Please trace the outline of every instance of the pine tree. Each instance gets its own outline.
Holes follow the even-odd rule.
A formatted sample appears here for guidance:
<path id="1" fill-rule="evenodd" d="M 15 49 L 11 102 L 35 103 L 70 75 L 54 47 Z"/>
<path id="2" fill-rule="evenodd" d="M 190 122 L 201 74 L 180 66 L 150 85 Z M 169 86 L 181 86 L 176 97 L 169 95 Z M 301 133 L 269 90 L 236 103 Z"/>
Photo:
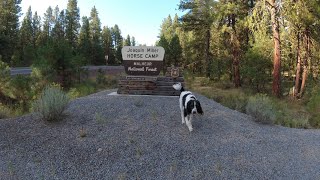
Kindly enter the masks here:
<path id="1" fill-rule="evenodd" d="M 248 49 L 249 45 L 249 36 L 250 34 L 249 29 L 246 25 L 246 18 L 250 13 L 250 9 L 252 5 L 253 1 L 248 2 L 247 0 L 221 0 L 217 5 L 217 15 L 219 22 L 219 29 L 223 35 L 226 39 L 225 44 L 226 42 L 226 47 L 231 55 L 232 61 L 232 65 L 231 69 L 233 82 L 235 87 L 241 87 L 240 74 L 240 66 L 241 58 L 245 53 Z"/>
<path id="2" fill-rule="evenodd" d="M 179 9 L 183 11 L 189 11 L 181 17 L 182 27 L 187 31 L 193 31 L 196 36 L 197 40 L 196 41 L 200 43 L 194 44 L 200 48 L 196 48 L 198 51 L 198 59 L 203 59 L 206 61 L 202 62 L 200 61 L 200 74 L 205 67 L 206 76 L 210 78 L 211 69 L 210 71 L 211 61 L 210 49 L 211 35 L 211 27 L 214 20 L 213 12 L 215 1 L 207 0 L 181 0 L 180 2 Z"/>
<path id="3" fill-rule="evenodd" d="M 132 46 L 136 46 L 136 44 L 135 37 L 132 36 L 131 40 L 131 44 Z"/>
<path id="4" fill-rule="evenodd" d="M 89 60 L 91 59 L 91 49 L 90 32 L 89 19 L 85 16 L 83 17 L 82 18 L 82 24 L 79 36 L 79 43 L 78 52 L 84 57 L 85 57 L 87 63 L 85 64 L 89 64 Z"/>
<path id="5" fill-rule="evenodd" d="M 53 49 L 54 51 L 54 60 L 53 67 L 56 72 L 57 76 L 57 81 L 64 87 L 68 86 L 69 82 L 67 71 L 71 65 L 72 49 L 71 51 L 72 48 L 66 40 L 65 37 L 66 32 L 65 31 L 65 22 L 66 22 L 65 18 L 66 18 L 64 10 L 60 11 L 58 6 L 57 5 L 54 12 L 55 19 L 54 26 L 52 30 Z"/>
<path id="6" fill-rule="evenodd" d="M 169 41 L 171 40 L 174 34 L 174 32 L 172 24 L 173 23 L 172 20 L 171 15 L 167 15 L 169 16 L 163 20 L 161 25 L 160 28 L 160 37 L 163 36 Z"/>
<path id="7" fill-rule="evenodd" d="M 33 30 L 32 37 L 32 43 L 35 50 L 36 50 L 37 46 L 38 44 L 39 46 L 39 42 L 41 33 L 41 19 L 40 15 L 39 17 L 37 12 L 35 12 L 32 19 L 32 32 Z"/>
<path id="8" fill-rule="evenodd" d="M 165 52 L 163 63 L 163 69 L 164 73 L 166 72 L 166 68 L 171 66 L 171 62 L 172 62 L 170 45 L 168 41 L 163 34 L 161 37 L 160 35 L 160 39 L 156 44 L 156 45 L 164 48 Z"/>
<path id="9" fill-rule="evenodd" d="M 121 50 L 123 46 L 123 37 L 121 35 L 121 31 L 117 24 L 115 24 L 114 27 L 111 28 L 111 32 L 113 41 L 113 45 L 115 50 L 115 60 L 117 64 L 121 64 L 122 62 L 122 57 Z"/>
<path id="10" fill-rule="evenodd" d="M 3 61 L 7 63 L 10 63 L 11 59 L 18 41 L 19 21 L 20 14 L 21 10 L 20 3 L 21 5 L 21 0 L 0 0 L 0 56 L 2 56 Z"/>
<path id="11" fill-rule="evenodd" d="M 271 8 L 270 10 L 271 12 L 271 20 L 273 36 L 274 44 L 274 48 L 273 67 L 273 75 L 272 92 L 274 96 L 279 97 L 281 96 L 281 51 L 280 46 L 281 42 L 280 37 L 279 18 L 279 13 L 280 11 L 276 3 L 276 0 L 269 0 L 271 1 L 266 1 L 270 4 Z"/>
<path id="12" fill-rule="evenodd" d="M 287 0 L 285 3 L 283 16 L 288 22 L 287 28 L 290 30 L 289 39 L 291 42 L 291 46 L 295 46 L 296 52 L 296 67 L 295 86 L 294 97 L 299 98 L 303 95 L 306 84 L 308 74 L 310 69 L 312 70 L 311 66 L 312 62 L 311 57 L 312 52 L 311 51 L 313 45 L 312 41 L 316 43 L 316 39 L 319 39 L 317 33 L 319 33 L 319 27 L 316 26 L 319 20 L 317 17 L 320 11 L 313 7 L 319 6 L 320 2 L 316 1 L 296 0 L 292 1 Z"/>
<path id="13" fill-rule="evenodd" d="M 108 64 L 113 65 L 117 64 L 116 63 L 115 61 L 114 50 L 112 43 L 112 40 L 111 29 L 105 26 L 104 27 L 102 33 L 102 37 L 104 53 L 106 59 Z"/>
<path id="14" fill-rule="evenodd" d="M 51 6 L 50 5 L 47 9 L 45 14 L 44 15 L 43 29 L 40 36 L 40 45 L 45 45 L 50 39 L 52 30 L 54 23 L 54 19 L 53 10 Z"/>
<path id="15" fill-rule="evenodd" d="M 52 29 L 52 34 L 51 36 L 55 42 L 66 39 L 65 38 L 65 12 L 64 10 L 60 11 L 58 6 L 56 6 L 54 12 L 54 27 Z"/>
<path id="16" fill-rule="evenodd" d="M 79 33 L 80 23 L 79 24 L 80 18 L 80 14 L 79 9 L 77 6 L 77 0 L 68 0 L 67 8 L 66 13 L 66 39 L 73 49 L 74 53 L 77 48 L 77 41 Z"/>
<path id="17" fill-rule="evenodd" d="M 101 24 L 100 20 L 98 16 L 98 12 L 95 6 L 94 6 L 91 11 L 89 26 L 90 28 L 90 33 L 91 49 L 91 64 L 96 65 L 106 64 L 103 62 L 105 62 L 103 54 L 102 44 L 101 37 Z"/>
<path id="18" fill-rule="evenodd" d="M 172 38 L 169 45 L 171 54 L 172 62 L 173 65 L 176 66 L 176 67 L 181 65 L 182 57 L 182 47 L 181 47 L 179 38 L 177 34 L 175 34 Z"/>
<path id="19" fill-rule="evenodd" d="M 261 29 L 268 29 L 267 33 L 271 34 L 274 43 L 273 50 L 273 65 L 272 80 L 273 78 L 272 87 L 272 94 L 276 97 L 280 97 L 281 95 L 281 51 L 280 46 L 281 42 L 280 35 L 280 26 L 279 22 L 282 11 L 279 5 L 280 1 L 270 0 L 259 0 L 261 1 L 257 1 L 253 10 L 251 18 L 253 20 L 254 24 L 254 29 L 259 29 L 257 30 L 261 31 Z"/>
<path id="20" fill-rule="evenodd" d="M 127 37 L 124 42 L 124 46 L 131 46 L 131 40 L 130 35 L 127 35 Z"/>
<path id="21" fill-rule="evenodd" d="M 17 58 L 15 64 L 15 65 L 22 66 L 27 66 L 31 65 L 32 61 L 34 57 L 35 50 L 33 46 L 33 35 L 32 18 L 32 14 L 31 7 L 29 7 L 25 16 L 22 22 L 22 25 L 20 30 L 18 50 L 20 52 L 19 55 L 16 54 Z"/>

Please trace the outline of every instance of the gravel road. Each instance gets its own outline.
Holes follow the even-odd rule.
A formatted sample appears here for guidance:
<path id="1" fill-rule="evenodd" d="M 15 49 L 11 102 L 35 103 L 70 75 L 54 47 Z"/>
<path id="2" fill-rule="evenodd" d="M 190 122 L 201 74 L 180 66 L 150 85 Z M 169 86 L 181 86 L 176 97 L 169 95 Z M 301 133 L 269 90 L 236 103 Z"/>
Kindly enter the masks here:
<path id="1" fill-rule="evenodd" d="M 196 95 L 201 102 L 205 113 L 194 118 L 194 131 L 190 133 L 185 125 L 181 125 L 178 97 L 108 95 L 112 90 L 108 90 L 72 101 L 68 107 L 65 119 L 59 122 L 52 123 L 44 122 L 32 114 L 13 119 L 0 120 L 0 179 L 131 179 L 320 179 L 320 130 L 313 130 L 293 129 L 276 126 L 258 124 L 253 121 L 250 116 L 231 110 L 201 95 Z"/>

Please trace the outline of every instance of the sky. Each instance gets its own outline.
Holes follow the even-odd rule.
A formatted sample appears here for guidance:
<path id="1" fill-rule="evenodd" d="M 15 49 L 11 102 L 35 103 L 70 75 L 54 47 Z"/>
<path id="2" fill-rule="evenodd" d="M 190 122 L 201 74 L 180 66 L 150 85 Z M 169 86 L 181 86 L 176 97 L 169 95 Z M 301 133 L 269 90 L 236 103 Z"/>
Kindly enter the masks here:
<path id="1" fill-rule="evenodd" d="M 116 23 L 119 27 L 122 35 L 125 39 L 128 34 L 135 37 L 137 44 L 145 44 L 149 46 L 154 45 L 158 38 L 162 21 L 170 14 L 173 18 L 176 13 L 179 17 L 184 13 L 178 10 L 178 5 L 181 0 L 78 0 L 78 6 L 80 10 L 80 17 L 85 16 L 90 16 L 90 13 L 93 6 L 97 8 L 101 22 L 101 26 L 113 27 Z M 53 8 L 58 5 L 61 10 L 66 9 L 68 0 L 22 0 L 21 6 L 22 8 L 23 17 L 30 5 L 33 13 L 36 11 L 42 17 L 46 10 L 50 6 Z"/>

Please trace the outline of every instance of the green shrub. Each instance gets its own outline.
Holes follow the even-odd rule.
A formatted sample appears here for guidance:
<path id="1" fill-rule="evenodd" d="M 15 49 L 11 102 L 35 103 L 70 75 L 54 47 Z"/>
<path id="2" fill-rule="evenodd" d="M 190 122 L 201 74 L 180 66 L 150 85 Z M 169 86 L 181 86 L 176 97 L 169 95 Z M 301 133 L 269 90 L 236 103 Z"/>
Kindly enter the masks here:
<path id="1" fill-rule="evenodd" d="M 88 81 L 84 82 L 80 84 L 75 85 L 75 87 L 71 88 L 68 93 L 69 97 L 73 98 L 72 99 L 80 97 L 86 96 L 90 94 L 92 94 L 96 92 L 96 84 L 92 82 Z"/>
<path id="2" fill-rule="evenodd" d="M 97 84 L 101 86 L 105 85 L 107 82 L 106 75 L 105 77 L 105 72 L 101 69 L 99 69 L 98 72 L 96 79 Z"/>
<path id="3" fill-rule="evenodd" d="M 309 121 L 310 125 L 315 128 L 320 128 L 320 115 L 318 114 L 314 115 L 309 119 Z"/>
<path id="4" fill-rule="evenodd" d="M 32 86 L 32 80 L 30 76 L 17 75 L 11 80 L 10 84 L 11 92 L 11 96 L 19 102 L 21 107 L 24 112 L 28 112 L 29 110 L 30 103 L 29 103 L 36 94 L 31 88 Z"/>
<path id="5" fill-rule="evenodd" d="M 259 94 L 249 98 L 246 108 L 246 113 L 250 115 L 255 118 L 256 121 L 259 122 L 266 124 L 273 124 L 276 118 L 276 113 L 272 102 L 270 98 L 265 95 Z"/>
<path id="6" fill-rule="evenodd" d="M 116 88 L 118 85 L 118 77 L 116 76 L 107 76 L 107 87 L 110 88 Z"/>
<path id="7" fill-rule="evenodd" d="M 246 108 L 248 99 L 245 95 L 241 94 L 229 94 L 231 95 L 224 96 L 222 100 L 221 99 L 221 104 L 231 109 L 237 110 L 237 111 L 245 113 L 246 112 Z"/>
<path id="8" fill-rule="evenodd" d="M 73 99 L 77 99 L 75 98 L 81 97 L 81 92 L 76 88 L 72 88 L 67 92 L 69 93 L 67 93 L 70 98 Z"/>
<path id="9" fill-rule="evenodd" d="M 286 127 L 295 128 L 309 128 L 310 126 L 309 122 L 310 116 L 310 114 L 304 110 L 304 108 L 295 101 L 290 100 L 288 101 L 283 100 L 275 99 L 274 104 L 275 109 L 277 109 L 276 114 L 276 119 L 274 123 L 275 124 L 281 125 Z"/>
<path id="10" fill-rule="evenodd" d="M 309 121 L 310 121 L 310 125 L 317 128 L 320 128 L 320 91 L 319 87 L 315 87 L 312 92 L 311 95 L 311 96 L 307 104 L 307 109 L 308 111 L 311 115 L 312 116 Z"/>
<path id="11" fill-rule="evenodd" d="M 34 111 L 39 113 L 40 117 L 44 120 L 49 121 L 53 121 L 61 119 L 63 113 L 65 109 L 66 109 L 69 102 L 69 98 L 60 88 L 47 86 L 42 93 L 39 99 L 33 103 L 33 109 Z"/>
<path id="12" fill-rule="evenodd" d="M 9 83 L 11 78 L 10 73 L 10 67 L 5 63 L 1 61 L 1 54 L 0 57 L 0 95 L 3 94 L 5 94 L 6 91 L 8 91 Z"/>
<path id="13" fill-rule="evenodd" d="M 12 113 L 10 109 L 9 108 L 5 106 L 0 103 L 0 119 L 9 118 L 10 117 Z"/>
<path id="14" fill-rule="evenodd" d="M 248 49 L 248 50 L 244 56 L 243 60 L 241 63 L 240 69 L 243 81 L 243 82 L 248 83 L 251 87 L 253 89 L 257 92 L 264 92 L 266 89 L 266 85 L 271 81 L 272 63 L 270 60 L 272 52 L 270 48 L 267 47 L 272 46 L 273 43 L 271 39 L 266 36 L 256 34 L 255 39 L 256 39 L 256 43 L 254 43 L 252 47 Z"/>

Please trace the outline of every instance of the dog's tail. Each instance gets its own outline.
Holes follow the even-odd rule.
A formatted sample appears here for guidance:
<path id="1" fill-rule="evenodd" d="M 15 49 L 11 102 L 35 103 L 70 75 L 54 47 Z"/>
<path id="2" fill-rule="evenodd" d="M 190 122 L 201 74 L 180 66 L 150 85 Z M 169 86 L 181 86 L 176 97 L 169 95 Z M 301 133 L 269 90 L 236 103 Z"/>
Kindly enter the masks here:
<path id="1" fill-rule="evenodd" d="M 173 87 L 174 89 L 182 92 L 183 91 L 185 91 L 181 83 L 177 83 L 173 85 Z"/>

